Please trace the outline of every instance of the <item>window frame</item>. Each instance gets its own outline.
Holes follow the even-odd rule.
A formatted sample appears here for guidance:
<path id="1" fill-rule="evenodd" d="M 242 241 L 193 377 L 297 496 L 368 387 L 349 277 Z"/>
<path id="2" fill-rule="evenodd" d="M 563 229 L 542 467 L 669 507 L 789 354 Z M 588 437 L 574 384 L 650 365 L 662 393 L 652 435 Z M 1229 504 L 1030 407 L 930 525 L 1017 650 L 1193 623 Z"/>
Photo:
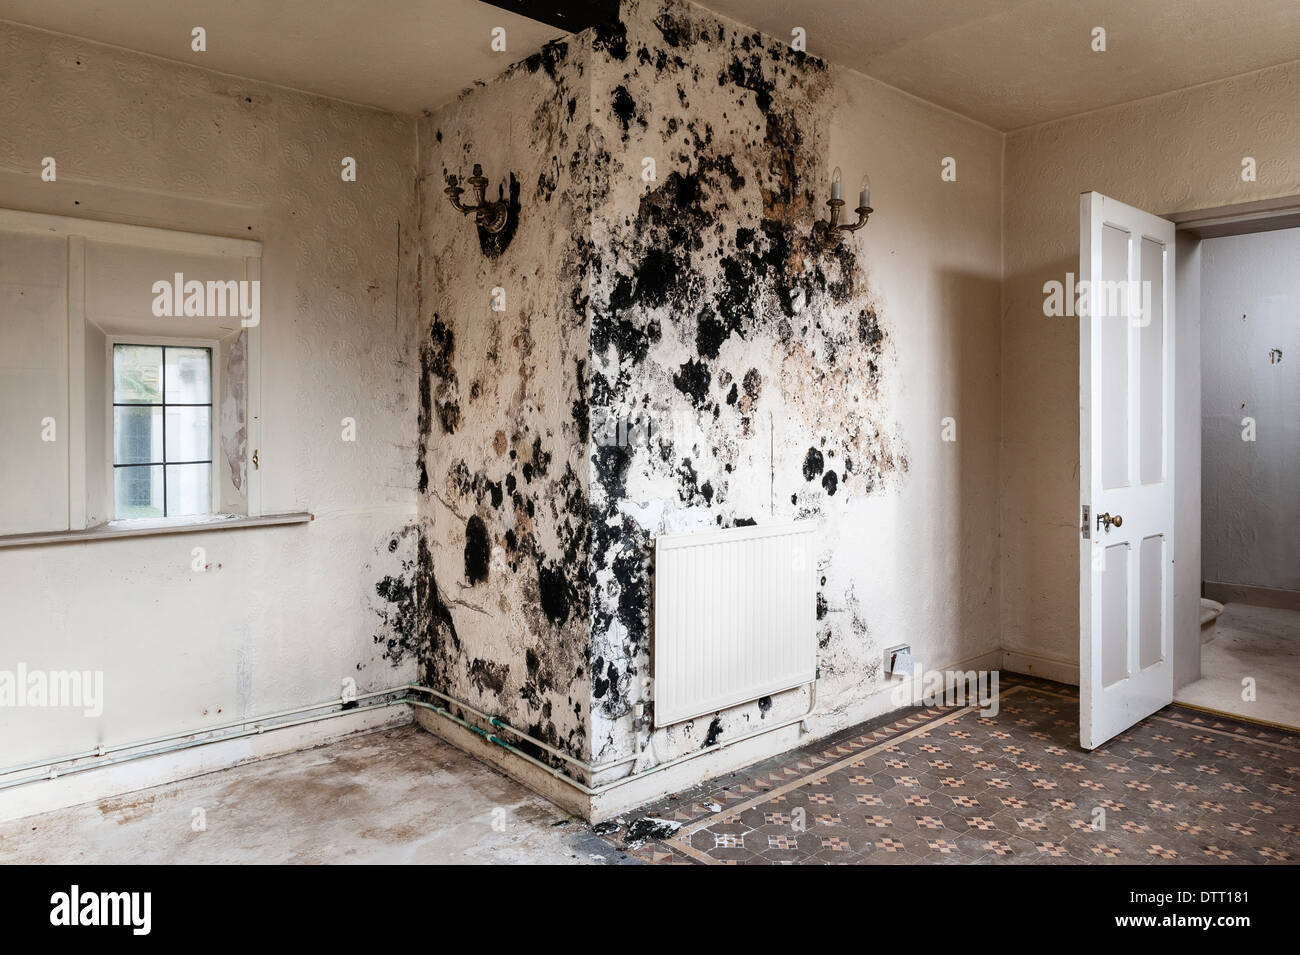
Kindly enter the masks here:
<path id="1" fill-rule="evenodd" d="M 219 407 L 224 383 L 220 357 L 220 341 L 215 339 L 149 336 L 145 335 L 114 334 L 105 336 L 106 366 L 105 390 L 106 414 L 105 418 L 106 474 L 106 487 L 111 503 L 111 523 L 130 520 L 171 521 L 184 522 L 220 513 L 221 490 L 219 464 L 221 450 L 220 437 Z M 115 486 L 115 423 L 114 350 L 116 345 L 134 345 L 150 347 L 205 348 L 209 351 L 211 396 L 210 448 L 209 452 L 210 488 L 209 510 L 202 514 L 174 515 L 145 518 L 126 518 L 117 516 Z M 163 404 L 164 430 L 166 426 L 165 404 Z M 140 407 L 159 407 L 141 403 Z M 166 462 L 164 466 L 164 487 Z"/>

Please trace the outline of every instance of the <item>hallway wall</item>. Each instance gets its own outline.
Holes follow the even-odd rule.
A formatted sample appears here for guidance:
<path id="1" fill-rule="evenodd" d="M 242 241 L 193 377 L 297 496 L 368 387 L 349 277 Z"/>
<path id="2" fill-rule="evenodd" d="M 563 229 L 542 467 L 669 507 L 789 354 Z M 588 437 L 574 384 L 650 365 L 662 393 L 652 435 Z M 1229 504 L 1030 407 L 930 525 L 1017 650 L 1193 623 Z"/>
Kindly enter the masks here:
<path id="1" fill-rule="evenodd" d="M 1211 239 L 1202 242 L 1202 411 L 1203 433 L 1202 478 L 1202 580 L 1300 592 L 1300 374 L 1291 358 L 1300 356 L 1300 228 L 1287 230 Z"/>

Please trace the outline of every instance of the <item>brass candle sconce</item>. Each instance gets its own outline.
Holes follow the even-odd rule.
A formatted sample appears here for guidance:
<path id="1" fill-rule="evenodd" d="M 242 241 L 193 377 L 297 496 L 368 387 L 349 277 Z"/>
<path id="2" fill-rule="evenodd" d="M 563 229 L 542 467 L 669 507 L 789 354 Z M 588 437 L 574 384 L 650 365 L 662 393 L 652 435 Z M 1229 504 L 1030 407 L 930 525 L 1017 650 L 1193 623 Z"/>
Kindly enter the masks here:
<path id="1" fill-rule="evenodd" d="M 459 184 L 458 176 L 449 173 L 446 178 L 448 185 L 444 191 L 448 196 L 454 208 L 466 215 L 473 214 L 477 225 L 489 233 L 499 233 L 505 228 L 509 215 L 509 204 L 503 200 L 486 200 L 486 192 L 488 181 L 482 174 L 481 164 L 473 164 L 473 174 L 468 180 L 468 184 L 474 195 L 474 203 L 470 205 L 463 204 L 460 199 L 465 190 Z"/>
<path id="2" fill-rule="evenodd" d="M 867 222 L 870 214 L 874 211 L 870 206 L 870 177 L 864 175 L 859 196 L 859 203 L 855 211 L 858 220 L 853 223 L 843 223 L 839 221 L 845 202 L 842 198 L 841 171 L 837 166 L 833 173 L 831 188 L 831 198 L 826 202 L 830 209 L 829 219 L 816 221 L 812 229 L 813 239 L 822 250 L 832 250 L 838 247 L 846 234 L 860 230 Z"/>

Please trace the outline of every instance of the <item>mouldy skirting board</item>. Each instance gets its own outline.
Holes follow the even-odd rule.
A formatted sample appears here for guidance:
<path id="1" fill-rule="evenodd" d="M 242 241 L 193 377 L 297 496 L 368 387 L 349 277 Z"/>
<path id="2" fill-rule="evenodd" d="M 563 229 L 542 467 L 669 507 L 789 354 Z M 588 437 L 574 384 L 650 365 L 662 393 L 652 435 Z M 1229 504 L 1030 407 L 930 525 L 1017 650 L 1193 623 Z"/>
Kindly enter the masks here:
<path id="1" fill-rule="evenodd" d="M 1002 654 L 1001 668 L 1009 672 L 1037 677 L 1073 686 L 1079 686 L 1079 662 L 1046 657 L 1022 651 L 1004 650 Z"/>
<path id="2" fill-rule="evenodd" d="M 892 683 L 849 707 L 835 711 L 833 726 L 818 712 L 809 717 L 811 732 L 802 732 L 798 723 L 730 746 L 591 796 L 431 711 L 415 709 L 416 723 L 473 756 L 492 765 L 561 808 L 592 823 L 598 823 L 667 795 L 773 756 L 898 709 L 894 694 L 900 684 Z M 991 651 L 982 655 L 934 669 L 949 670 L 990 670 L 1000 666 L 1003 651 Z"/>
<path id="3" fill-rule="evenodd" d="M 565 811 L 584 819 L 590 819 L 590 797 L 578 789 L 492 743 L 441 715 L 417 706 L 413 711 L 416 724 L 473 757 L 498 769 L 506 775 L 547 799 Z"/>
<path id="4" fill-rule="evenodd" d="M 356 733 L 374 731 L 409 724 L 411 720 L 410 707 L 400 705 L 353 712 L 343 712 L 331 718 L 282 729 L 268 729 L 264 733 L 206 744 L 16 787 L 0 791 L 0 822 L 6 821 L 126 794 L 237 766 L 249 762 L 313 748 Z"/>

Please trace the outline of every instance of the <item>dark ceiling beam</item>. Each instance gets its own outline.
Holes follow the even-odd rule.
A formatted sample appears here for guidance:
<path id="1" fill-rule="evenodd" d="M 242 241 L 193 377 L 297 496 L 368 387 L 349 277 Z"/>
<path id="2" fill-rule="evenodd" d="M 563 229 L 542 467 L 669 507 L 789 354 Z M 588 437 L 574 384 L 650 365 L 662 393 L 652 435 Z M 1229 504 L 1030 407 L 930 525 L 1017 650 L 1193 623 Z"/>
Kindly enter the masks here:
<path id="1" fill-rule="evenodd" d="M 578 33 L 598 23 L 615 21 L 618 17 L 619 0 L 528 0 L 480 0 L 487 4 L 560 29 L 569 33 Z"/>

